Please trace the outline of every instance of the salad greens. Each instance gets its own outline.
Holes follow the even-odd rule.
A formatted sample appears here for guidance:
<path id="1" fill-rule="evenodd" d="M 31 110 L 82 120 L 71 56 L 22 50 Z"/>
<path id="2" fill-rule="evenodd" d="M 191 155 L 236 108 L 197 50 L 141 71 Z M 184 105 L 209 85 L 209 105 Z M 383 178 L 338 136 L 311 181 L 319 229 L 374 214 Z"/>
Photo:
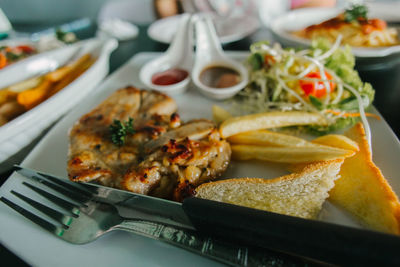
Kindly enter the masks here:
<path id="1" fill-rule="evenodd" d="M 355 59 L 349 46 L 340 48 L 340 36 L 333 46 L 328 40 L 322 39 L 313 40 L 310 48 L 302 50 L 291 48 L 284 49 L 277 45 L 271 46 L 266 42 L 258 42 L 251 45 L 250 50 L 251 54 L 246 61 L 250 72 L 250 81 L 247 87 L 237 94 L 233 100 L 234 104 L 234 110 L 238 110 L 242 113 L 252 113 L 272 111 L 281 111 L 298 110 L 322 113 L 329 121 L 329 126 L 307 126 L 306 129 L 313 133 L 322 134 L 352 125 L 360 119 L 365 123 L 366 121 L 364 110 L 370 106 L 374 98 L 374 91 L 370 83 L 363 83 L 355 69 Z"/>

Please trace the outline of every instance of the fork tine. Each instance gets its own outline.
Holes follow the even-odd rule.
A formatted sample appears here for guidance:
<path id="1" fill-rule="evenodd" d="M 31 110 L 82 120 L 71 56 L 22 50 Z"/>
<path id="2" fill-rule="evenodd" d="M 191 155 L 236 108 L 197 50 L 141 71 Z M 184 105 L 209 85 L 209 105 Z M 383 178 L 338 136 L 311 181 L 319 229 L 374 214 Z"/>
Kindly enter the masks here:
<path id="1" fill-rule="evenodd" d="M 11 193 L 29 204 L 33 207 L 42 212 L 46 215 L 60 223 L 61 223 L 61 227 L 65 228 L 63 229 L 68 229 L 68 224 L 69 226 L 72 221 L 72 217 L 64 214 L 58 211 L 40 203 L 21 194 L 11 189 Z"/>
<path id="2" fill-rule="evenodd" d="M 67 188 L 74 192 L 76 191 L 77 192 L 80 194 L 87 196 L 89 198 L 91 197 L 94 192 L 98 189 L 94 188 L 94 191 L 90 191 L 89 189 L 84 187 L 80 184 L 75 182 L 73 184 L 68 181 L 65 181 L 46 174 L 38 172 L 38 174 L 55 183 L 59 185 Z"/>
<path id="3" fill-rule="evenodd" d="M 30 184 L 26 182 L 21 183 L 40 195 L 44 197 L 55 204 L 70 212 L 71 212 L 72 216 L 77 217 L 78 214 L 79 216 L 80 211 L 76 206 L 76 205 L 64 199 L 58 197 L 42 189 Z"/>
<path id="4" fill-rule="evenodd" d="M 16 204 L 4 197 L 0 197 L 0 200 L 11 208 L 13 209 L 28 219 L 40 226 L 46 230 L 51 232 L 59 236 L 62 236 L 64 232 L 64 229 L 55 225 L 51 223 L 32 213 Z"/>
<path id="5" fill-rule="evenodd" d="M 60 186 L 56 184 L 50 182 L 40 177 L 36 176 L 30 176 L 29 178 L 33 179 L 42 184 L 68 197 L 77 202 L 82 203 L 82 205 L 86 206 L 83 202 L 87 201 L 91 198 L 85 195 L 82 195 L 73 191 L 71 191 L 68 189 Z"/>
<path id="6" fill-rule="evenodd" d="M 29 177 L 33 176 L 38 175 L 47 179 L 62 186 L 68 187 L 72 191 L 76 191 L 80 192 L 80 194 L 86 195 L 89 197 L 93 194 L 97 193 L 97 189 L 95 188 L 87 187 L 83 185 L 80 183 L 72 182 L 68 180 L 63 179 L 44 173 L 34 170 L 23 167 L 18 165 L 14 165 L 13 167 L 15 171 L 24 176 L 29 178 Z"/>

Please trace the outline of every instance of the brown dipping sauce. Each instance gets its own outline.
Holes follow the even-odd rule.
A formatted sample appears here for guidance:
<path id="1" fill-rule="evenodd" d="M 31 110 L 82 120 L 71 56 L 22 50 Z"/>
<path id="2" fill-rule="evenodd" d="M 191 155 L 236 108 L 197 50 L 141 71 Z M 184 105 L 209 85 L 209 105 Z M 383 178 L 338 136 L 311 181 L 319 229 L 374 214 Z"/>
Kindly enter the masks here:
<path id="1" fill-rule="evenodd" d="M 215 88 L 224 88 L 231 87 L 239 83 L 241 79 L 240 78 L 240 74 L 235 70 L 231 68 L 222 66 L 212 66 L 205 68 L 200 74 L 199 81 L 208 87 Z"/>
<path id="2" fill-rule="evenodd" d="M 188 74 L 189 73 L 185 70 L 177 68 L 173 68 L 165 71 L 156 73 L 152 77 L 152 83 L 156 85 L 165 86 L 175 84 L 180 82 L 187 78 Z"/>

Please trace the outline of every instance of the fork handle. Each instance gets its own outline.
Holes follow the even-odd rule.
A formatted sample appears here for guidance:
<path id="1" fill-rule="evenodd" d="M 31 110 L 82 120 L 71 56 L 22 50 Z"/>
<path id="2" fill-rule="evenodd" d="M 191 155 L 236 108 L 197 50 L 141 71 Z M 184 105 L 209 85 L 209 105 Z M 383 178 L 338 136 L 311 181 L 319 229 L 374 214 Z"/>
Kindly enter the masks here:
<path id="1" fill-rule="evenodd" d="M 289 265 L 305 265 L 302 259 L 287 256 L 283 257 L 277 253 L 263 249 L 243 246 L 213 238 L 206 236 L 194 231 L 180 229 L 174 227 L 152 222 L 139 220 L 125 220 L 120 224 L 113 228 L 119 230 L 123 230 L 131 232 L 157 240 L 165 242 L 192 252 L 232 266 L 269 266 L 278 262 L 284 266 Z"/>

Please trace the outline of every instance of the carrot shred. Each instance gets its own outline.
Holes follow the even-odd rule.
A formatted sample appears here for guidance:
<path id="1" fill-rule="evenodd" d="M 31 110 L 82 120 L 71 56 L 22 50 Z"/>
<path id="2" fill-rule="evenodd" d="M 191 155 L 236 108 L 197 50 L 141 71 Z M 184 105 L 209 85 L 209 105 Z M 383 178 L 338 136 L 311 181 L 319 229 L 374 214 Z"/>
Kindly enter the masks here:
<path id="1" fill-rule="evenodd" d="M 340 116 L 345 117 L 359 117 L 360 115 L 360 113 L 359 112 L 353 113 L 348 113 L 327 109 L 329 110 L 325 110 L 325 112 Z M 375 118 L 375 119 L 379 120 L 382 119 L 378 115 L 370 113 L 365 113 L 366 116 Z"/>
<path id="2" fill-rule="evenodd" d="M 0 69 L 6 66 L 7 64 L 7 59 L 5 55 L 1 53 L 0 54 Z"/>

